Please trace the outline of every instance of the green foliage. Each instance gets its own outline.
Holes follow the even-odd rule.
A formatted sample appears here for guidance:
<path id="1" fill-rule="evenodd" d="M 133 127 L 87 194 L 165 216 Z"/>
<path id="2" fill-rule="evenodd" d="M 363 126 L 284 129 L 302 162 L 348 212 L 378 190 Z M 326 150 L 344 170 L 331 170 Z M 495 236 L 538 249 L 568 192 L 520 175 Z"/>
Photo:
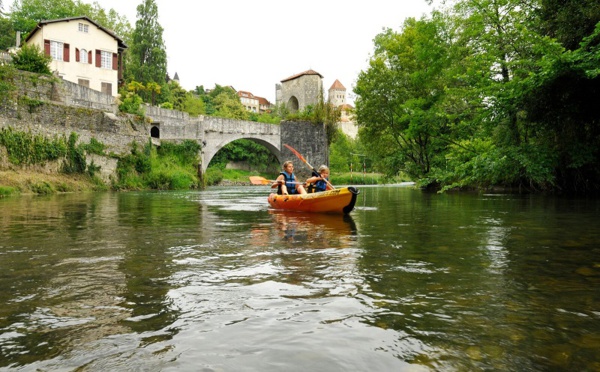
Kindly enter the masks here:
<path id="1" fill-rule="evenodd" d="M 90 140 L 89 144 L 85 144 L 84 143 L 83 148 L 88 154 L 105 155 L 105 150 L 106 146 L 102 143 L 97 140 L 93 137 Z"/>
<path id="2" fill-rule="evenodd" d="M 140 88 L 139 83 L 131 82 L 121 89 L 120 94 L 122 98 L 121 102 L 119 105 L 119 110 L 122 112 L 128 113 L 140 116 L 145 116 L 145 111 L 143 107 L 143 100 L 140 95 L 137 94 Z"/>
<path id="3" fill-rule="evenodd" d="M 0 16 L 0 50 L 6 50 L 11 47 L 15 47 L 16 37 L 16 31 L 14 30 L 12 22 L 7 18 L 1 15 Z"/>
<path id="4" fill-rule="evenodd" d="M 41 135 L 34 135 L 29 132 L 27 133 L 13 130 L 11 127 L 0 129 L 0 145 L 5 146 L 8 154 L 8 160 L 15 165 L 21 165 L 44 164 L 45 162 L 59 159 L 67 154 L 67 145 L 65 139 L 57 137 L 50 139 Z"/>
<path id="5" fill-rule="evenodd" d="M 44 54 L 37 45 L 24 44 L 13 57 L 13 66 L 20 70 L 43 74 L 50 75 L 51 73 L 49 66 L 52 59 L 51 57 Z"/>
<path id="6" fill-rule="evenodd" d="M 16 69 L 10 65 L 4 65 L 0 64 L 0 103 L 5 99 L 9 97 L 12 93 L 16 91 L 16 87 L 12 81 L 13 81 L 15 74 Z"/>
<path id="7" fill-rule="evenodd" d="M 34 193 L 42 195 L 49 195 L 55 193 L 56 191 L 51 184 L 45 181 L 40 181 L 42 182 L 37 182 L 30 185 L 29 187 Z"/>
<path id="8" fill-rule="evenodd" d="M 134 80 L 146 85 L 151 82 L 161 86 L 165 83 L 167 71 L 167 56 L 166 49 L 163 38 L 163 28 L 158 21 L 158 8 L 154 0 L 144 0 L 141 4 L 137 6 L 137 19 L 131 42 L 128 52 L 130 59 L 126 75 L 126 79 L 130 81 Z M 152 93 L 142 92 L 146 102 L 151 102 Z"/>
<path id="9" fill-rule="evenodd" d="M 83 174 L 87 168 L 84 146 L 77 145 L 78 135 L 75 133 L 71 133 L 68 140 L 66 157 L 65 161 L 63 165 L 63 172 L 67 174 Z"/>
<path id="10" fill-rule="evenodd" d="M 186 112 L 192 117 L 196 117 L 206 113 L 204 101 L 199 97 L 193 94 L 189 93 L 185 97 L 182 104 L 183 106 L 182 111 Z"/>
<path id="11" fill-rule="evenodd" d="M 237 162 L 245 162 L 249 164 L 258 171 L 265 171 L 271 166 L 278 163 L 276 157 L 265 147 L 251 140 L 241 139 L 240 140 L 234 141 L 226 145 L 220 150 L 215 155 L 211 161 L 210 167 L 217 167 L 223 170 L 229 161 Z"/>
<path id="12" fill-rule="evenodd" d="M 0 186 L 0 198 L 16 194 L 18 193 L 18 190 L 13 187 L 5 186 Z"/>
<path id="13" fill-rule="evenodd" d="M 213 168 L 208 168 L 204 175 L 206 185 L 209 186 L 217 185 L 218 184 L 224 179 L 223 170 L 218 168 L 212 167 Z"/>
<path id="14" fill-rule="evenodd" d="M 111 9 L 107 12 L 100 6 L 98 2 L 91 4 L 79 1 L 67 0 L 19 0 L 14 2 L 9 13 L 9 17 L 14 30 L 18 30 L 26 33 L 32 31 L 38 22 L 45 20 L 57 19 L 81 16 L 87 16 L 96 22 L 113 31 L 128 43 L 131 31 L 131 27 L 125 16 L 120 16 L 115 10 Z"/>
<path id="15" fill-rule="evenodd" d="M 328 144 L 331 144 L 337 132 L 336 124 L 339 120 L 341 115 L 341 110 L 328 102 L 324 102 L 322 91 L 319 95 L 319 99 L 317 105 L 309 105 L 305 107 L 303 111 L 292 113 L 279 107 L 278 110 L 284 113 L 284 119 L 291 121 L 306 121 L 317 124 L 325 123 Z"/>
<path id="16" fill-rule="evenodd" d="M 282 120 L 283 119 L 274 112 L 269 112 L 267 113 L 259 113 L 261 114 L 253 113 L 249 113 L 249 115 L 248 120 L 256 122 L 264 123 L 269 124 L 279 124 Z"/>
<path id="17" fill-rule="evenodd" d="M 491 1 L 459 0 L 446 10 L 433 12 L 430 18 L 408 19 L 399 33 L 388 29 L 375 37 L 375 51 L 367 70 L 360 73 L 355 89 L 357 96 L 355 113 L 360 127 L 359 137 L 374 168 L 390 175 L 405 172 L 423 186 L 439 185 L 443 188 L 485 188 L 496 185 L 539 191 L 600 192 L 600 110 L 594 99 L 600 89 L 600 25 L 600 5 L 592 1 L 575 2 L 545 1 L 541 3 L 516 0 Z M 342 163 L 333 141 L 331 162 L 337 167 Z"/>
<path id="18" fill-rule="evenodd" d="M 118 181 L 112 186 L 117 189 L 142 189 L 146 188 L 159 189 L 187 189 L 199 187 L 197 175 L 199 145 L 193 141 L 185 141 L 181 144 L 175 144 L 164 142 L 159 149 L 154 148 L 150 142 L 140 150 L 137 144 L 133 142 L 131 153 L 119 159 L 117 167 Z"/>

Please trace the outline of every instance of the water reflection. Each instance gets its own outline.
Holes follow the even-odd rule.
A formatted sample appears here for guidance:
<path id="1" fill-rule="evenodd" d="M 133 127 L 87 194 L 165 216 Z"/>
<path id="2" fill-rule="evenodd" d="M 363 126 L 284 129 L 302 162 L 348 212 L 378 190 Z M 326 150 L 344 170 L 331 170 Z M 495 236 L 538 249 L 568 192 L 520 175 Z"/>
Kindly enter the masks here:
<path id="1" fill-rule="evenodd" d="M 272 211 L 266 203 L 268 188 L 214 188 L 201 192 L 183 192 L 70 195 L 0 200 L 0 369 L 47 370 L 429 370 L 599 370 L 600 328 L 598 286 L 600 282 L 600 209 L 598 201 L 578 201 L 525 196 L 433 195 L 395 187 L 369 187 L 362 191 L 359 205 L 349 217 Z"/>

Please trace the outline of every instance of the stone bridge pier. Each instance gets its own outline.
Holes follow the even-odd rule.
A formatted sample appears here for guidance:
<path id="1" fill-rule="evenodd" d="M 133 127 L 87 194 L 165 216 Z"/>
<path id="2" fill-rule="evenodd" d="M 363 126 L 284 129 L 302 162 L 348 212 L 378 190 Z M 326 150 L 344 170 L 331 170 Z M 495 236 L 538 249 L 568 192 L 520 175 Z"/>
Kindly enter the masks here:
<path id="1" fill-rule="evenodd" d="M 311 174 L 309 168 L 282 144 L 288 144 L 300 152 L 308 163 L 317 169 L 322 164 L 328 164 L 328 149 L 326 132 L 324 124 L 316 124 L 304 122 L 291 122 L 285 121 L 278 124 L 269 124 L 233 119 L 228 119 L 208 116 L 192 117 L 183 112 L 148 106 L 146 110 L 146 115 L 150 120 L 150 135 L 157 146 L 162 141 L 180 142 L 184 140 L 195 140 L 202 146 L 200 157 L 199 175 L 202 179 L 212 158 L 228 143 L 241 139 L 248 139 L 264 146 L 277 158 L 280 164 L 287 160 L 295 161 L 295 173 L 300 177 L 307 177 Z"/>

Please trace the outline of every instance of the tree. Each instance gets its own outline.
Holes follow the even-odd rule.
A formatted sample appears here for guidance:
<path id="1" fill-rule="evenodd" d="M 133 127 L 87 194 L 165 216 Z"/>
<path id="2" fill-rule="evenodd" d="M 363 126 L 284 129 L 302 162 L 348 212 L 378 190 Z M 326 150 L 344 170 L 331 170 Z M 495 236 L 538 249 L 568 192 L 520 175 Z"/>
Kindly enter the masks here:
<path id="1" fill-rule="evenodd" d="M 15 46 L 16 37 L 16 33 L 13 28 L 12 23 L 9 19 L 4 17 L 5 16 L 0 16 L 0 50 L 5 50 L 11 47 Z"/>
<path id="2" fill-rule="evenodd" d="M 397 33 L 389 29 L 375 37 L 375 52 L 369 63 L 369 69 L 360 73 L 354 91 L 358 97 L 356 101 L 356 117 L 360 127 L 360 136 L 370 150 L 370 157 L 378 161 L 379 168 L 389 175 L 394 175 L 403 170 L 414 179 L 425 179 L 432 169 L 444 162 L 443 149 L 451 141 L 456 133 L 450 130 L 451 121 L 445 111 L 447 90 L 455 84 L 445 72 L 452 68 L 456 58 L 451 52 L 452 41 L 454 36 L 442 14 L 437 13 L 431 21 L 410 19 L 404 22 L 402 33 Z"/>
<path id="3" fill-rule="evenodd" d="M 152 82 L 156 83 L 162 86 L 165 82 L 165 78 L 167 74 L 167 59 L 166 48 L 163 39 L 163 29 L 158 20 L 158 9 L 154 0 L 145 0 L 137 8 L 137 19 L 135 28 L 132 34 L 132 39 L 129 51 L 130 60 L 126 78 L 129 80 L 134 80 L 145 84 Z M 150 96 L 145 96 L 147 102 Z"/>
<path id="4" fill-rule="evenodd" d="M 24 44 L 13 57 L 13 65 L 18 69 L 26 71 L 50 75 L 51 73 L 49 66 L 52 59 L 44 54 L 37 45 L 32 45 Z"/>

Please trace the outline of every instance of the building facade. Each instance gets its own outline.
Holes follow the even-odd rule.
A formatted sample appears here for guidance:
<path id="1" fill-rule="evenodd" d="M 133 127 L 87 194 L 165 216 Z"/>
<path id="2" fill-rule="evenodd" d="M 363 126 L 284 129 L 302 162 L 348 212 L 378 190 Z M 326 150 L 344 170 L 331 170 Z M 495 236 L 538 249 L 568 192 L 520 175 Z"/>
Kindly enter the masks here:
<path id="1" fill-rule="evenodd" d="M 288 109 L 292 112 L 303 111 L 308 105 L 316 105 L 323 93 L 323 86 L 322 82 L 323 76 L 314 70 L 308 70 L 289 77 L 285 79 L 281 80 L 281 84 L 276 84 L 276 101 L 277 105 L 285 104 Z"/>
<path id="2" fill-rule="evenodd" d="M 122 78 L 123 62 L 123 54 L 127 46 L 117 35 L 87 17 L 71 17 L 40 22 L 29 34 L 25 41 L 28 45 L 36 45 L 47 55 L 53 57 L 49 68 L 63 79 L 114 96 L 118 95 L 118 87 Z"/>

